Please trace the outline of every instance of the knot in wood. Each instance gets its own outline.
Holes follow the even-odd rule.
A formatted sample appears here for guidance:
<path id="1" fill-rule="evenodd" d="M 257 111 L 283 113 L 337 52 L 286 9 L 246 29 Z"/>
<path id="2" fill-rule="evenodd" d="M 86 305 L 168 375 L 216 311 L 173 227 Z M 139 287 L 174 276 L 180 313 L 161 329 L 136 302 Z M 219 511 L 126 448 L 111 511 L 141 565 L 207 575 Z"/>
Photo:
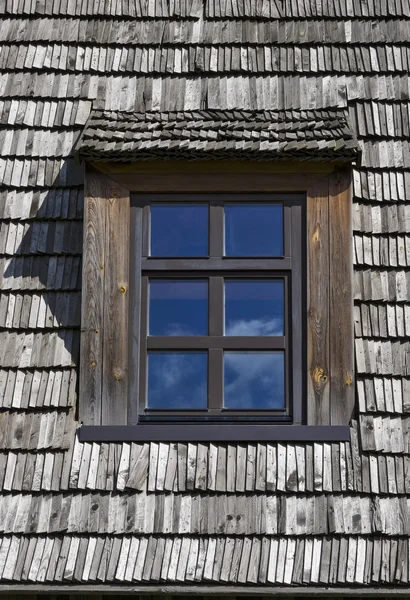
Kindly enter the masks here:
<path id="1" fill-rule="evenodd" d="M 323 368 L 319 367 L 317 367 L 313 370 L 312 375 L 312 377 L 314 381 L 318 384 L 326 383 L 327 379 L 327 376 Z"/>
<path id="2" fill-rule="evenodd" d="M 91 362 L 91 367 L 94 367 L 92 368 L 96 367 L 96 362 L 94 361 Z"/>
<path id="3" fill-rule="evenodd" d="M 121 374 L 118 372 L 114 372 L 113 375 L 115 380 L 118 381 L 121 379 Z"/>
<path id="4" fill-rule="evenodd" d="M 126 288 L 123 284 L 121 287 L 120 285 L 120 290 L 121 294 L 125 294 L 126 292 Z"/>
<path id="5" fill-rule="evenodd" d="M 353 381 L 352 377 L 348 374 L 345 379 L 346 384 L 350 386 L 351 385 Z"/>

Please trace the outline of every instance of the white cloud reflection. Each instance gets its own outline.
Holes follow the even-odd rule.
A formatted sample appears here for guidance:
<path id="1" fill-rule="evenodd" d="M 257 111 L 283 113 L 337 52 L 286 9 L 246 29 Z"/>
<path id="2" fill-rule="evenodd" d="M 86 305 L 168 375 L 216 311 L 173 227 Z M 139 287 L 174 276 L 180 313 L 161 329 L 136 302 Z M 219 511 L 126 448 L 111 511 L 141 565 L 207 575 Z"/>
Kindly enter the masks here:
<path id="1" fill-rule="evenodd" d="M 148 405 L 151 408 L 172 409 L 207 408 L 207 381 L 206 352 L 150 352 L 148 360 Z"/>
<path id="2" fill-rule="evenodd" d="M 197 333 L 192 329 L 191 329 L 180 323 L 169 323 L 164 333 L 164 335 L 169 336 L 190 336 L 197 335 Z"/>
<path id="3" fill-rule="evenodd" d="M 243 409 L 263 409 L 282 408 L 284 404 L 284 356 L 282 352 L 226 352 L 224 356 L 225 378 L 224 392 L 225 396 L 224 401 L 225 407 Z"/>
<path id="4" fill-rule="evenodd" d="M 269 319 L 261 318 L 262 319 L 238 320 L 230 319 L 226 325 L 225 335 L 230 336 L 283 336 L 283 326 L 282 319 L 278 318 Z"/>

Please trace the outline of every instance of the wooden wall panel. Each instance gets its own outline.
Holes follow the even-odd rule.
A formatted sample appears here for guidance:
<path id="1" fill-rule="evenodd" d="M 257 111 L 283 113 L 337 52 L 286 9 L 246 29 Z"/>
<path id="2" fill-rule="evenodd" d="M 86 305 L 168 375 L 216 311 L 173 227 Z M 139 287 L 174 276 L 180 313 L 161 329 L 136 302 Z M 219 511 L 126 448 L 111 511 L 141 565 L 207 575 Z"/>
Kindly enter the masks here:
<path id="1" fill-rule="evenodd" d="M 84 205 L 84 232 L 82 301 L 81 360 L 80 379 L 80 391 L 79 414 L 80 420 L 86 424 L 101 424 L 101 416 L 103 353 L 102 335 L 104 316 L 104 271 L 102 267 L 105 259 L 104 252 L 105 222 L 106 214 L 104 202 L 106 187 L 107 177 L 99 172 L 89 168 L 87 172 Z"/>
<path id="2" fill-rule="evenodd" d="M 307 237 L 308 273 L 308 425 L 348 425 L 354 405 L 354 390 L 353 379 L 354 367 L 352 273 L 351 170 L 347 168 L 337 170 L 311 187 L 307 194 Z"/>
<path id="3" fill-rule="evenodd" d="M 103 338 L 104 360 L 102 398 L 102 425 L 108 425 L 127 424 L 128 376 L 128 320 L 130 225 L 130 203 L 128 191 L 121 187 L 115 182 L 111 180 L 109 186 L 109 196 L 106 200 L 105 270 L 104 291 L 104 327 Z"/>
<path id="4" fill-rule="evenodd" d="M 114 425 L 127 423 L 128 384 L 128 290 L 129 268 L 129 193 L 107 176 L 88 167 L 86 174 L 85 217 L 83 284 L 83 315 L 81 348 L 80 419 L 86 424 L 109 424 Z"/>
<path id="5" fill-rule="evenodd" d="M 353 300 L 352 291 L 353 271 L 352 248 L 352 211 L 351 188 L 351 171 L 346 169 L 338 171 L 330 177 L 329 186 L 329 195 L 330 233 L 329 237 L 331 262 L 330 263 L 330 345 L 331 367 L 331 425 L 348 424 L 354 407 L 355 387 L 353 383 L 354 373 L 354 365 Z"/>
<path id="6" fill-rule="evenodd" d="M 329 367 L 330 362 L 329 349 L 329 272 L 330 266 L 329 243 L 329 178 L 325 177 L 308 190 L 307 199 L 307 243 L 308 265 L 308 340 L 308 423 L 318 425 L 330 425 L 330 403 Z"/>

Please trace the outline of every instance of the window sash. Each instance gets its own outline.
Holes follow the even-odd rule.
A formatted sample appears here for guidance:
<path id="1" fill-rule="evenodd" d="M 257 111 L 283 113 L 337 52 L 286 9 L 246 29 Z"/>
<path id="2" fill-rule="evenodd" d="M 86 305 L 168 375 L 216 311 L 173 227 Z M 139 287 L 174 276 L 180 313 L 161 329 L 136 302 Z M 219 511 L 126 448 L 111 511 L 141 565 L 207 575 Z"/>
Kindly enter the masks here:
<path id="1" fill-rule="evenodd" d="M 188 269 L 191 262 L 200 263 L 207 260 L 210 269 L 209 260 L 218 258 L 224 261 L 231 261 L 231 268 L 244 268 L 242 264 L 252 269 L 252 262 L 258 261 L 265 265 L 257 268 L 281 268 L 282 258 L 290 256 L 290 236 L 285 233 L 289 231 L 289 224 L 290 215 L 286 208 L 301 200 L 301 194 L 167 194 L 147 194 L 141 195 L 133 194 L 132 199 L 132 206 L 141 207 L 143 215 L 142 259 L 150 259 L 144 264 L 158 263 L 158 268 L 168 268 L 164 263 L 174 263 L 180 267 L 186 262 Z M 163 258 L 150 257 L 150 207 L 153 202 L 159 203 L 192 204 L 200 204 L 209 203 L 209 257 L 179 258 L 175 257 Z M 283 256 L 263 257 L 235 258 L 224 255 L 224 204 L 229 203 L 253 203 L 262 204 L 283 204 Z M 218 264 L 215 268 L 221 268 L 222 265 Z M 277 267 L 272 266 L 277 263 Z"/>
<path id="2" fill-rule="evenodd" d="M 303 256 L 302 222 L 306 199 L 299 194 L 227 194 L 163 195 L 146 194 L 132 196 L 132 205 L 141 216 L 142 241 L 139 245 L 139 258 L 134 265 L 135 276 L 140 278 L 141 307 L 139 335 L 139 398 L 138 417 L 139 421 L 162 420 L 203 420 L 205 416 L 207 420 L 239 420 L 247 415 L 261 421 L 282 421 L 300 424 L 302 420 L 302 397 L 305 372 L 302 359 L 302 350 L 305 345 L 305 327 L 302 321 L 302 308 L 305 290 L 302 274 Z M 285 354 L 285 409 L 275 410 L 235 410 L 223 408 L 223 350 L 283 350 Z M 146 408 L 147 386 L 147 350 L 208 350 L 208 407 L 207 411 L 174 410 L 169 411 Z M 280 278 L 285 280 L 285 336 L 245 336 L 239 337 L 223 336 L 224 307 L 223 303 L 224 279 L 271 279 Z M 209 336 L 148 336 L 148 279 L 171 279 L 196 278 L 199 276 L 209 280 Z M 208 202 L 210 207 L 209 220 L 209 258 L 156 258 L 149 256 L 150 236 L 149 228 L 150 216 L 150 202 Z M 270 203 L 274 202 L 283 204 L 283 257 L 232 258 L 223 256 L 223 207 L 225 202 L 247 202 Z M 292 330 L 299 333 L 292 336 Z"/>

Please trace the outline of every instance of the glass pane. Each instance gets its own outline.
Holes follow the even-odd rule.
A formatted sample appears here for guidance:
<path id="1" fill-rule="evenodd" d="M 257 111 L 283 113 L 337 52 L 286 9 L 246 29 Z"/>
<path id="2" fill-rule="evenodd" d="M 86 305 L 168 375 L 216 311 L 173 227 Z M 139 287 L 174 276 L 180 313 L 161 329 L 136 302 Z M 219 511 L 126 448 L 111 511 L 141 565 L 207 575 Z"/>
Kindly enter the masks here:
<path id="1" fill-rule="evenodd" d="M 208 204 L 177 204 L 171 203 L 167 204 L 153 203 L 151 207 L 151 242 L 150 255 L 158 257 L 183 257 L 208 256 Z"/>
<path id="2" fill-rule="evenodd" d="M 207 409 L 207 352 L 148 352 L 148 383 L 147 404 L 149 408 L 168 410 L 177 409 Z"/>
<path id="3" fill-rule="evenodd" d="M 279 204 L 263 204 L 259 203 L 245 204 L 236 204 L 226 203 L 225 208 L 225 255 L 238 257 L 263 256 L 283 256 L 283 207 Z"/>
<path id="4" fill-rule="evenodd" d="M 284 336 L 284 281 L 279 280 L 225 280 L 225 336 Z"/>
<path id="5" fill-rule="evenodd" d="M 208 335 L 208 285 L 206 280 L 151 280 L 149 286 L 149 335 L 162 336 L 179 336 Z"/>
<path id="6" fill-rule="evenodd" d="M 231 409 L 263 410 L 280 409 L 285 408 L 284 361 L 284 352 L 224 352 L 224 407 Z"/>

